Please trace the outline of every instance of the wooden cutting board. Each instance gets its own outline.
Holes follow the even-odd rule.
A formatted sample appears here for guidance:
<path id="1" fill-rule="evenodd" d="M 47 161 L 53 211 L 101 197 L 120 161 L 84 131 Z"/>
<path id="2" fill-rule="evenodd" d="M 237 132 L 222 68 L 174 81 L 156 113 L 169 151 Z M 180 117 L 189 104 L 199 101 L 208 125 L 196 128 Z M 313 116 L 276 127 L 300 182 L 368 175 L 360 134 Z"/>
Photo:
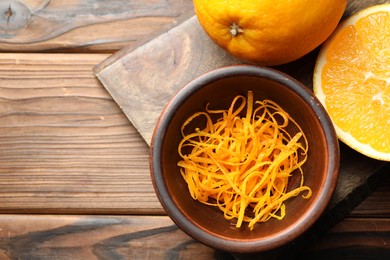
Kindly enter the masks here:
<path id="1" fill-rule="evenodd" d="M 145 140 L 149 145 L 153 130 L 161 111 L 169 99 L 182 87 L 196 77 L 210 70 L 223 66 L 240 63 L 217 46 L 206 36 L 195 17 L 191 18 L 174 28 L 142 46 L 128 53 L 124 50 L 98 66 L 96 70 L 97 76 L 119 105 Z"/>
<path id="2" fill-rule="evenodd" d="M 179 25 L 142 46 L 135 49 L 124 49 L 110 57 L 95 68 L 95 74 L 148 144 L 150 144 L 152 133 L 157 120 L 163 108 L 171 97 L 181 88 L 195 78 L 206 72 L 220 67 L 243 63 L 228 54 L 211 41 L 201 28 L 195 15 Z M 341 158 L 340 175 L 337 187 L 326 213 L 306 236 L 311 238 L 327 230 L 345 216 L 373 190 L 378 183 L 389 175 L 390 168 L 388 163 L 374 160 L 359 154 L 341 143 Z M 276 68 L 294 77 L 311 89 L 312 85 L 312 76 L 318 49 L 299 60 Z M 386 3 L 390 1 L 368 1 L 350 0 L 343 19 L 357 11 L 372 5 Z M 301 241 L 309 241 L 305 239 Z"/>

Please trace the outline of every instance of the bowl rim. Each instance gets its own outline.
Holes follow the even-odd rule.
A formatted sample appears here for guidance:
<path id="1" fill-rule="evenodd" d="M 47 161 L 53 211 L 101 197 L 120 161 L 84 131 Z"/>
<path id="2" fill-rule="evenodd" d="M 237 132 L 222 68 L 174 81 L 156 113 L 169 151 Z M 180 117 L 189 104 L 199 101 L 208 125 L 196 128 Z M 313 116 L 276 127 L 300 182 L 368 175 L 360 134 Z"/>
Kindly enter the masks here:
<path id="1" fill-rule="evenodd" d="M 166 105 L 161 113 L 154 129 L 150 146 L 150 171 L 152 182 L 158 198 L 164 209 L 172 220 L 186 233 L 200 242 L 206 245 L 220 250 L 241 253 L 252 253 L 270 250 L 284 245 L 292 241 L 311 227 L 324 211 L 329 202 L 337 184 L 339 165 L 340 167 L 340 156 L 339 143 L 331 119 L 323 106 L 310 89 L 294 78 L 276 69 L 254 65 L 232 65 L 212 70 L 201 75 L 190 82 L 175 94 Z M 324 181 L 323 191 L 318 195 L 317 199 L 305 214 L 287 228 L 273 235 L 259 239 L 250 239 L 243 241 L 235 239 L 227 239 L 209 234 L 190 221 L 183 215 L 170 196 L 167 188 L 164 183 L 161 169 L 162 145 L 165 133 L 170 122 L 173 119 L 175 112 L 186 99 L 193 93 L 197 91 L 207 84 L 224 78 L 237 76 L 252 76 L 264 78 L 280 83 L 287 88 L 294 92 L 307 103 L 313 110 L 319 121 L 327 143 L 328 163 L 327 161 L 328 168 L 327 175 Z M 299 232 L 295 232 L 299 226 Z"/>

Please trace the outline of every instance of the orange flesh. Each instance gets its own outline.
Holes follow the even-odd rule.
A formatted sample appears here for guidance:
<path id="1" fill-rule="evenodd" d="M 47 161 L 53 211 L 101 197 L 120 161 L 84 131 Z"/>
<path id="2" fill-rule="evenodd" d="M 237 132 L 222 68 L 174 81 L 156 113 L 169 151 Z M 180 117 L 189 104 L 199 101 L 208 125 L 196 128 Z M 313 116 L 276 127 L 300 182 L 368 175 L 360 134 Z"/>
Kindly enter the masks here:
<path id="1" fill-rule="evenodd" d="M 379 152 L 390 153 L 390 28 L 390 16 L 388 12 L 378 12 L 362 18 L 353 25 L 347 26 L 334 38 L 327 51 L 322 77 L 322 86 L 326 99 L 326 107 L 334 122 L 340 129 L 351 134 L 358 141 L 364 144 L 368 144 Z"/>

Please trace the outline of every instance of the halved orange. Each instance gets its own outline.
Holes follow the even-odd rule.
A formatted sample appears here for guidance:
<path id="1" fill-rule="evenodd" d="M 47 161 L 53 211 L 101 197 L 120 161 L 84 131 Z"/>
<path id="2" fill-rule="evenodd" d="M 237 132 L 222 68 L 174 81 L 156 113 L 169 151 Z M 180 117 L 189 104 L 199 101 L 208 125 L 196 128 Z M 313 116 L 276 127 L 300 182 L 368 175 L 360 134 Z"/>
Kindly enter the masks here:
<path id="1" fill-rule="evenodd" d="M 315 67 L 313 81 L 314 92 L 328 112 L 334 124 L 339 139 L 362 154 L 380 160 L 390 161 L 390 3 L 367 8 L 351 16 L 341 23 L 332 35 L 321 48 Z"/>

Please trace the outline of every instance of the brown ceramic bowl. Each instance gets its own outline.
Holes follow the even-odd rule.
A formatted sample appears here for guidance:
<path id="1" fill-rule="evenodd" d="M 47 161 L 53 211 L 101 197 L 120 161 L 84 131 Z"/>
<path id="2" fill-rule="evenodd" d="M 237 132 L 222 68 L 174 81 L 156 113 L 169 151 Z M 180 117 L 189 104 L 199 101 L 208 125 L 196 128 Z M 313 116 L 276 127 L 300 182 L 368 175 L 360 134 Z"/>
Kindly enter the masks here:
<path id="1" fill-rule="evenodd" d="M 319 217 L 323 212 L 329 201 L 335 188 L 338 175 L 339 161 L 339 147 L 333 126 L 325 110 L 310 90 L 289 76 L 272 69 L 253 66 L 241 65 L 218 69 L 210 72 L 196 79 L 187 85 L 171 100 L 162 113 L 156 126 L 152 140 L 150 151 L 150 161 L 152 181 L 158 197 L 166 212 L 179 227 L 193 238 L 211 247 L 221 250 L 240 253 L 259 252 L 277 248 L 290 242 L 307 230 Z M 313 195 L 309 200 L 303 199 L 299 196 L 286 201 L 286 217 L 282 220 L 272 219 L 264 223 L 258 223 L 252 231 L 245 224 L 238 230 L 233 222 L 225 219 L 222 212 L 217 208 L 205 205 L 191 198 L 186 184 L 179 172 L 177 164 L 180 159 L 177 150 L 181 139 L 180 128 L 184 121 L 195 112 L 204 110 L 206 104 L 211 103 L 213 108 L 227 109 L 232 99 L 239 94 L 246 96 L 249 89 L 253 91 L 255 100 L 271 99 L 275 101 L 290 114 L 302 128 L 308 139 L 309 149 L 307 162 L 303 166 L 305 178 L 305 184 L 312 189 Z M 292 179 L 291 183 L 299 181 Z"/>

